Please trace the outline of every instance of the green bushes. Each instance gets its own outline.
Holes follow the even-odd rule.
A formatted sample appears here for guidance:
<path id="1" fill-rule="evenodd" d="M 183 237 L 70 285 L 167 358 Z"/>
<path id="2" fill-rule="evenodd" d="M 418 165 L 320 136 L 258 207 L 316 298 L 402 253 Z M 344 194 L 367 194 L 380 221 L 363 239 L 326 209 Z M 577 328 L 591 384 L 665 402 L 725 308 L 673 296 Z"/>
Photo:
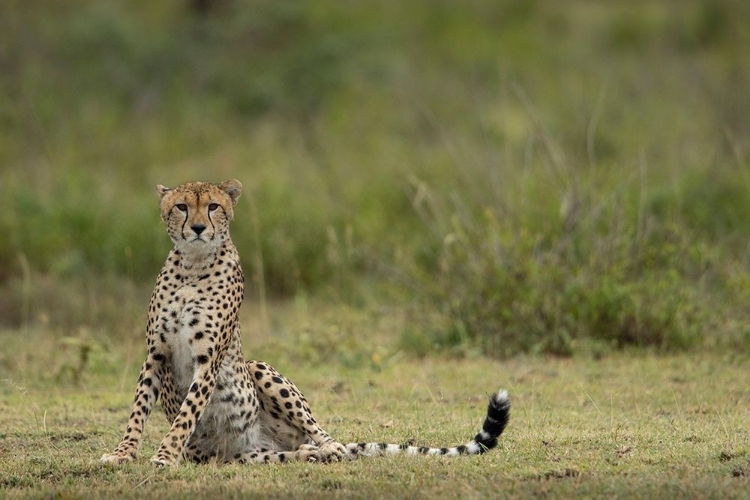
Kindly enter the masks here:
<path id="1" fill-rule="evenodd" d="M 5 6 L 0 46 L 0 164 L 0 298 L 12 306 L 27 261 L 30 274 L 74 289 L 76 280 L 119 279 L 149 287 L 170 245 L 159 222 L 153 185 L 238 177 L 246 186 L 232 234 L 243 255 L 250 293 L 280 299 L 311 293 L 352 304 L 392 300 L 409 309 L 412 320 L 401 334 L 403 346 L 416 353 L 443 351 L 504 356 L 519 352 L 566 354 L 635 346 L 667 350 L 715 344 L 745 346 L 749 271 L 746 255 L 750 182 L 747 175 L 750 99 L 740 90 L 750 85 L 748 61 L 739 47 L 748 45 L 744 1 L 690 2 L 677 12 L 665 1 L 640 9 L 575 1 L 517 6 L 515 2 L 429 2 L 346 4 L 338 2 L 230 2 L 205 16 L 192 15 L 184 2 L 174 1 L 151 6 L 97 2 L 45 5 L 19 1 Z M 56 302 L 38 299 L 36 308 Z"/>
<path id="2" fill-rule="evenodd" d="M 433 193 L 428 225 L 438 229 L 425 243 L 431 256 L 412 268 L 423 291 L 423 309 L 429 313 L 415 316 L 415 323 L 404 333 L 404 346 L 422 352 L 428 344 L 442 350 L 461 352 L 478 348 L 485 354 L 504 356 L 521 351 L 569 355 L 581 349 L 597 351 L 631 346 L 675 350 L 701 346 L 711 317 L 724 311 L 709 295 L 715 289 L 723 289 L 727 276 L 717 267 L 716 254 L 708 254 L 696 240 L 688 223 L 657 217 L 644 206 L 643 213 L 634 212 L 638 198 L 648 198 L 648 193 L 622 193 L 609 196 L 600 186 L 597 190 L 579 194 L 574 215 L 567 200 L 556 213 L 550 206 L 538 213 L 505 209 L 502 217 L 496 208 L 487 208 L 473 216 L 461 216 L 462 204 L 441 203 Z M 548 186 L 547 200 L 564 198 L 555 186 Z M 430 339 L 419 339 L 419 331 Z M 497 199 L 508 193 L 496 192 Z"/>

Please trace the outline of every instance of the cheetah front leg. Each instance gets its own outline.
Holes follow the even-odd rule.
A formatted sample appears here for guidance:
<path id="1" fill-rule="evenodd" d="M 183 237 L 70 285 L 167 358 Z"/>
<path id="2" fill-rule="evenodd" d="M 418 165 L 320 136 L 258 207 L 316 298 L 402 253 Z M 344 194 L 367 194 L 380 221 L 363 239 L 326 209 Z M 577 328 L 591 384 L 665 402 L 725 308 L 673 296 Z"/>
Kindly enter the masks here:
<path id="1" fill-rule="evenodd" d="M 313 416 L 306 399 L 295 385 L 266 363 L 257 361 L 249 361 L 247 365 L 252 379 L 255 383 L 259 401 L 261 402 L 263 418 L 268 423 L 272 433 L 274 428 L 282 435 L 284 426 L 294 428 L 304 436 L 305 441 L 311 442 L 318 446 L 302 445 L 297 452 L 306 455 L 304 459 L 309 460 L 307 452 L 314 451 L 313 458 L 318 461 L 326 462 L 343 460 L 347 455 L 347 451 L 343 445 L 335 440 L 319 426 Z"/>
<path id="2" fill-rule="evenodd" d="M 158 398 L 161 387 L 164 370 L 164 355 L 150 353 L 144 362 L 138 380 L 132 409 L 124 436 L 119 444 L 112 453 L 104 454 L 100 460 L 106 463 L 118 464 L 134 460 L 141 448 L 145 423 L 149 416 Z"/>
<path id="3" fill-rule="evenodd" d="M 182 455 L 186 444 L 195 429 L 199 419 L 209 401 L 216 383 L 216 379 L 225 351 L 221 349 L 216 352 L 213 361 L 204 355 L 196 356 L 194 360 L 196 368 L 188 393 L 181 406 L 178 414 L 172 423 L 170 430 L 162 441 L 155 455 L 151 460 L 156 465 L 177 465 Z"/>

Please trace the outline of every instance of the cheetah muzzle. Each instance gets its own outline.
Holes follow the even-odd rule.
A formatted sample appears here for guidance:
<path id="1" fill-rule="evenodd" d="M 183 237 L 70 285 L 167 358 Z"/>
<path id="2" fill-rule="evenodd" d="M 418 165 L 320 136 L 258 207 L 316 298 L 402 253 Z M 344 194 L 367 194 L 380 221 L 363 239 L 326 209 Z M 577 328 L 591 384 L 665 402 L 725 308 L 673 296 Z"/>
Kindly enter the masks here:
<path id="1" fill-rule="evenodd" d="M 144 426 L 159 396 L 170 427 L 151 462 L 160 465 L 177 465 L 183 458 L 199 462 L 283 462 L 293 460 L 326 462 L 387 453 L 441 455 L 480 454 L 495 446 L 509 419 L 510 400 L 504 390 L 491 396 L 481 431 L 469 443 L 448 448 L 421 447 L 380 443 L 354 443 L 343 445 L 335 441 L 318 425 L 305 398 L 296 386 L 268 364 L 260 361 L 245 361 L 242 354 L 239 311 L 244 294 L 244 280 L 238 253 L 230 238 L 228 227 L 243 186 L 236 179 L 217 184 L 199 182 L 188 183 L 173 189 L 157 185 L 161 215 L 174 246 L 158 276 L 149 306 L 147 325 L 147 354 L 138 378 L 133 405 L 123 439 L 113 452 L 100 457 L 102 462 L 117 464 L 135 460 L 142 445 Z"/>

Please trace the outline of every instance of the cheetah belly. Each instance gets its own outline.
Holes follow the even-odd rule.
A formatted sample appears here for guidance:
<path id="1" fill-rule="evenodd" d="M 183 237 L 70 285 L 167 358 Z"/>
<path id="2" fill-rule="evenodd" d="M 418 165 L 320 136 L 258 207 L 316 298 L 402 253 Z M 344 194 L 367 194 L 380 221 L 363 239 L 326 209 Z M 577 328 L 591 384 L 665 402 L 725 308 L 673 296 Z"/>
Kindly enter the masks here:
<path id="1" fill-rule="evenodd" d="M 259 424 L 258 403 L 252 385 L 245 385 L 239 373 L 225 360 L 217 377 L 218 385 L 211 396 L 210 401 L 196 427 L 193 440 L 201 449 L 209 451 L 220 460 L 230 459 L 237 454 L 260 448 L 278 451 L 272 438 L 263 433 Z"/>

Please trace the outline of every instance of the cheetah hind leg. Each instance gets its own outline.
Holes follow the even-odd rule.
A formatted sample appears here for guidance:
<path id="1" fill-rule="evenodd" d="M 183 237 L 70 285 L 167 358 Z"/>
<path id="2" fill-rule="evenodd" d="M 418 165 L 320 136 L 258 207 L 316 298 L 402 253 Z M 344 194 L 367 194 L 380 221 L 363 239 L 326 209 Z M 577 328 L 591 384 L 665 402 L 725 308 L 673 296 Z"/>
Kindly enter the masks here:
<path id="1" fill-rule="evenodd" d="M 343 460 L 349 456 L 345 447 L 331 438 L 318 424 L 313 415 L 306 400 L 297 387 L 268 364 L 260 361 L 249 361 L 246 365 L 257 392 L 257 396 L 261 406 L 260 418 L 261 424 L 273 439 L 282 445 L 282 449 L 296 449 L 297 443 L 316 444 L 315 460 L 321 462 L 331 462 Z M 310 451 L 301 445 L 298 452 Z"/>
<path id="2" fill-rule="evenodd" d="M 282 463 L 290 461 L 299 461 L 314 462 L 318 461 L 319 449 L 316 445 L 303 444 L 295 451 L 274 452 L 263 448 L 235 455 L 232 460 L 227 461 L 243 464 L 255 462 L 266 463 Z"/>

